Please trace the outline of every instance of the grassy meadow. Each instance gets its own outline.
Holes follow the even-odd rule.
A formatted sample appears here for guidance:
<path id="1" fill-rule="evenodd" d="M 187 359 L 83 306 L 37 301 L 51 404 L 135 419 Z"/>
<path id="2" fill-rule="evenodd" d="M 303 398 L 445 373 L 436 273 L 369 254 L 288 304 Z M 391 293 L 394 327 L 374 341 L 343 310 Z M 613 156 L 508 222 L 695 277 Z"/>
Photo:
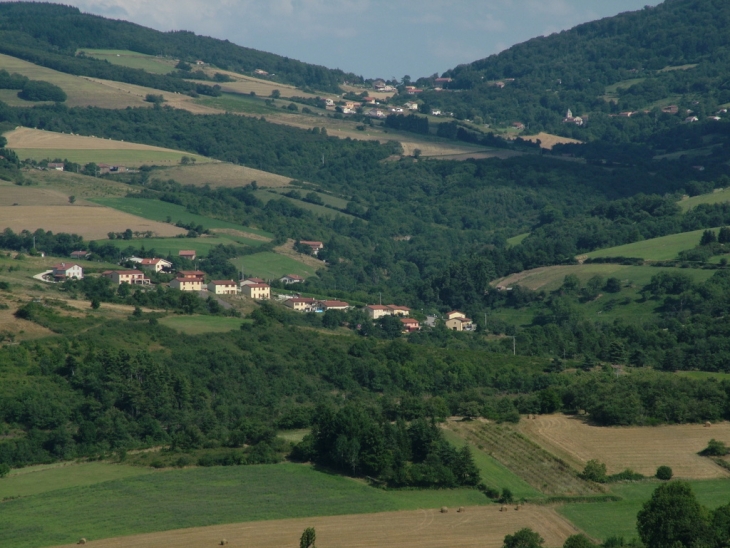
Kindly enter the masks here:
<path id="1" fill-rule="evenodd" d="M 646 481 L 646 482 L 622 484 L 612 486 L 610 491 L 623 499 L 616 502 L 603 502 L 584 504 L 567 504 L 558 509 L 559 513 L 568 519 L 590 536 L 595 538 L 604 540 L 611 536 L 623 536 L 627 539 L 637 537 L 636 526 L 636 516 L 645 501 L 649 500 L 653 491 L 659 486 L 660 481 Z M 726 479 L 704 481 L 694 481 L 690 483 L 700 503 L 712 508 L 730 503 L 730 480 Z"/>
<path id="2" fill-rule="evenodd" d="M 231 261 L 239 270 L 243 270 L 246 276 L 253 276 L 268 280 L 279 278 L 287 274 L 295 274 L 306 277 L 315 275 L 316 269 L 289 257 L 272 252 L 262 252 L 238 258 Z"/>
<path id="3" fill-rule="evenodd" d="M 127 167 L 136 167 L 147 164 L 175 165 L 179 164 L 183 156 L 194 157 L 200 162 L 211 161 L 204 157 L 189 153 L 170 150 L 166 151 L 162 150 L 127 150 L 123 149 L 117 150 L 91 149 L 84 150 L 76 149 L 21 149 L 14 149 L 22 160 L 29 159 L 38 161 L 60 159 L 84 165 L 91 162 L 99 164 L 104 163 L 112 165 L 123 165 Z"/>
<path id="4" fill-rule="evenodd" d="M 195 250 L 198 256 L 206 256 L 210 250 L 218 245 L 242 245 L 257 246 L 261 245 L 261 241 L 241 237 L 222 235 L 214 235 L 197 238 L 149 238 L 129 240 L 98 240 L 99 243 L 109 243 L 121 249 L 125 249 L 130 246 L 140 250 L 143 246 L 146 251 L 154 250 L 156 256 L 167 257 L 168 255 L 177 256 L 180 250 Z"/>
<path id="5" fill-rule="evenodd" d="M 160 74 L 167 74 L 173 71 L 175 63 L 171 60 L 165 61 L 157 57 L 127 50 L 84 49 L 77 51 L 77 53 L 83 52 L 86 56 L 108 61 L 109 63 L 136 69 L 141 69 L 151 73 Z"/>
<path id="6" fill-rule="evenodd" d="M 265 231 L 240 225 L 235 223 L 211 218 L 189 212 L 185 207 L 157 200 L 128 198 L 106 198 L 93 200 L 96 203 L 148 219 L 167 223 L 168 216 L 174 224 L 178 221 L 199 224 L 208 229 L 225 229 L 246 232 L 270 238 L 271 234 Z"/>
<path id="7" fill-rule="evenodd" d="M 528 233 L 524 233 L 507 239 L 506 241 L 509 246 L 516 246 L 522 243 L 530 234 L 529 231 Z"/>
<path id="8" fill-rule="evenodd" d="M 168 316 L 159 320 L 159 323 L 166 326 L 186 334 L 194 335 L 217 332 L 226 332 L 240 329 L 242 323 L 247 323 L 251 321 L 238 318 L 215 316 L 202 316 L 194 315 L 192 316 Z"/>
<path id="9" fill-rule="evenodd" d="M 308 466 L 292 464 L 197 468 L 149 473 L 141 476 L 57 489 L 5 502 L 0 517 L 0 545 L 21 548 L 34 548 L 74 542 L 83 537 L 91 540 L 141 533 L 217 524 L 301 517 L 365 513 L 488 504 L 488 499 L 478 491 L 469 489 L 420 491 L 416 490 L 388 491 L 370 487 L 360 481 L 317 471 Z"/>
<path id="10" fill-rule="evenodd" d="M 678 205 L 686 212 L 696 207 L 701 204 L 712 204 L 725 203 L 730 201 L 730 188 L 725 189 L 719 189 L 712 193 L 695 196 L 678 202 Z"/>
<path id="11" fill-rule="evenodd" d="M 266 190 L 259 190 L 254 192 L 257 198 L 263 202 L 266 203 L 274 199 L 283 199 L 288 201 L 300 208 L 309 211 L 314 214 L 321 217 L 331 217 L 341 216 L 351 220 L 355 218 L 351 215 L 320 205 L 314 204 L 285 196 L 278 192 Z M 321 193 L 317 193 L 322 199 L 324 203 L 337 207 L 344 207 L 348 204 L 346 200 Z M 298 191 L 304 196 L 310 191 L 305 190 Z"/>

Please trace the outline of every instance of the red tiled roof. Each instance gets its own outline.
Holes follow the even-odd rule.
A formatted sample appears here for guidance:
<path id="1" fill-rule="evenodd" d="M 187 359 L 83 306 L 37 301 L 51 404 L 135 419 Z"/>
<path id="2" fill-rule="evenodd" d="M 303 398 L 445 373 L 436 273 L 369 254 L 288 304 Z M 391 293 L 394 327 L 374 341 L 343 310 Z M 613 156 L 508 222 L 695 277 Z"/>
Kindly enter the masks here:
<path id="1" fill-rule="evenodd" d="M 259 284 L 249 284 L 246 286 L 243 287 L 255 288 L 264 289 L 271 287 L 267 284 L 263 283 Z"/>
<path id="2" fill-rule="evenodd" d="M 325 301 L 321 301 L 321 304 L 325 307 L 348 307 L 349 303 L 342 301 L 332 300 L 329 300 Z"/>
<path id="3" fill-rule="evenodd" d="M 73 263 L 59 263 L 61 264 L 54 265 L 53 268 L 55 270 L 67 270 L 76 266 L 80 266 Z"/>
<path id="4" fill-rule="evenodd" d="M 390 308 L 384 305 L 367 305 L 366 308 L 368 308 L 372 310 L 390 310 Z"/>
<path id="5" fill-rule="evenodd" d="M 137 270 L 120 270 L 118 271 L 113 271 L 110 273 L 116 273 L 122 275 L 140 275 L 144 276 L 142 272 Z"/>
<path id="6" fill-rule="evenodd" d="M 283 277 L 287 278 L 294 279 L 304 280 L 304 278 L 298 275 L 294 274 L 287 274 L 287 275 Z"/>
<path id="7" fill-rule="evenodd" d="M 265 283 L 265 280 L 258 278 L 254 277 L 251 277 L 242 281 L 246 281 L 256 283 Z"/>
<path id="8" fill-rule="evenodd" d="M 297 303 L 305 303 L 312 304 L 316 302 L 316 300 L 312 298 L 308 298 L 297 297 L 295 298 L 291 298 L 284 302 Z"/>
<path id="9" fill-rule="evenodd" d="M 211 284 L 216 285 L 222 285 L 227 286 L 236 285 L 236 282 L 232 280 L 215 280 L 210 282 Z"/>
<path id="10" fill-rule="evenodd" d="M 418 320 L 411 318 L 401 318 L 400 321 L 405 324 L 417 324 L 419 323 Z"/>
<path id="11" fill-rule="evenodd" d="M 390 304 L 392 305 L 387 305 L 386 309 L 387 308 L 391 310 L 397 310 L 406 311 L 410 311 L 410 308 L 404 306 L 394 305 Z"/>

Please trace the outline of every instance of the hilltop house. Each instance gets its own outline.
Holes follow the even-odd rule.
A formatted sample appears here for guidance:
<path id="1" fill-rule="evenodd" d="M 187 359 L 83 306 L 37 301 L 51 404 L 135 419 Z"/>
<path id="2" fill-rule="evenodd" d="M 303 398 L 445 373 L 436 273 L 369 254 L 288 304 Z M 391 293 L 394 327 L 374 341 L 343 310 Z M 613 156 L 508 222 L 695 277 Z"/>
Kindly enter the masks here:
<path id="1" fill-rule="evenodd" d="M 369 305 L 365 307 L 365 311 L 369 318 L 376 320 L 382 317 L 391 315 L 400 316 L 408 316 L 411 310 L 407 307 L 395 305 Z"/>
<path id="2" fill-rule="evenodd" d="M 70 254 L 71 258 L 79 260 L 80 259 L 88 259 L 91 255 L 91 253 L 87 251 L 75 251 Z"/>
<path id="3" fill-rule="evenodd" d="M 64 171 L 65 165 L 64 163 L 58 163 L 52 162 L 47 164 L 47 169 L 49 170 L 53 170 Z"/>
<path id="4" fill-rule="evenodd" d="M 114 284 L 119 285 L 126 283 L 132 285 L 150 285 L 151 281 L 145 277 L 144 273 L 138 270 L 121 270 L 119 271 L 105 271 L 102 275 L 111 279 Z"/>
<path id="5" fill-rule="evenodd" d="M 267 282 L 266 281 L 262 279 L 254 277 L 251 278 L 248 278 L 240 281 L 240 285 L 242 289 L 245 285 L 247 285 L 265 284 Z"/>
<path id="6" fill-rule="evenodd" d="M 69 279 L 83 279 L 83 271 L 82 267 L 73 263 L 59 263 L 61 264 L 53 265 L 52 277 L 58 281 L 63 281 Z"/>
<path id="7" fill-rule="evenodd" d="M 203 280 L 199 278 L 191 277 L 178 277 L 170 282 L 169 286 L 174 289 L 182 291 L 198 291 L 198 292 L 203 290 Z"/>
<path id="8" fill-rule="evenodd" d="M 404 106 L 406 108 L 410 110 L 418 110 L 419 106 L 418 103 L 414 102 L 406 102 Z"/>
<path id="9" fill-rule="evenodd" d="M 349 303 L 343 301 L 331 300 L 325 300 L 319 302 L 320 309 L 324 311 L 331 310 L 340 310 L 345 311 L 349 309 L 350 307 Z"/>
<path id="10" fill-rule="evenodd" d="M 242 286 L 241 290 L 244 296 L 252 299 L 263 300 L 269 300 L 271 297 L 271 293 L 270 286 L 265 283 L 260 283 L 256 284 L 247 284 Z"/>
<path id="11" fill-rule="evenodd" d="M 520 131 L 525 129 L 525 125 L 523 123 L 519 122 L 514 122 L 512 125 L 513 128 L 519 131 Z"/>
<path id="12" fill-rule="evenodd" d="M 419 331 L 421 329 L 420 322 L 413 318 L 401 318 L 400 321 L 403 325 L 403 332 L 407 333 L 411 333 L 415 331 Z"/>
<path id="13" fill-rule="evenodd" d="M 189 260 L 195 260 L 197 255 L 195 250 L 180 250 L 177 255 L 181 258 Z"/>
<path id="14" fill-rule="evenodd" d="M 178 277 L 184 278 L 188 278 L 197 279 L 203 281 L 205 277 L 205 273 L 198 270 L 192 271 L 178 271 Z"/>
<path id="15" fill-rule="evenodd" d="M 295 274 L 289 274 L 280 278 L 280 282 L 286 284 L 302 283 L 306 280 L 305 279 Z"/>
<path id="16" fill-rule="evenodd" d="M 148 270 L 152 270 L 155 272 L 168 271 L 173 267 L 172 263 L 166 260 L 158 258 L 153 258 L 149 259 L 143 259 L 138 263 L 141 268 Z"/>
<path id="17" fill-rule="evenodd" d="M 208 285 L 208 291 L 213 293 L 216 295 L 236 295 L 239 290 L 238 284 L 233 280 L 217 280 L 211 281 Z"/>
<path id="18" fill-rule="evenodd" d="M 296 298 L 287 299 L 284 303 L 284 305 L 296 311 L 305 312 L 313 312 L 316 308 L 316 299 L 311 298 L 294 297 Z"/>

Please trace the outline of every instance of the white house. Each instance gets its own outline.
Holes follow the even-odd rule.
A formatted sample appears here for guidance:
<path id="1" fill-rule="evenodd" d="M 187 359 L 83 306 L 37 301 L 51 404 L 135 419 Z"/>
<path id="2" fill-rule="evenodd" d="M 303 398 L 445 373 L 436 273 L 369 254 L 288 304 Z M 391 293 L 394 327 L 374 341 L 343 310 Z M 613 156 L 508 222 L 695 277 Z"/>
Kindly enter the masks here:
<path id="1" fill-rule="evenodd" d="M 173 267 L 172 263 L 166 260 L 158 258 L 153 258 L 149 259 L 143 259 L 138 263 L 142 269 L 151 270 L 155 272 L 160 272 L 164 270 L 168 270 Z"/>
<path id="2" fill-rule="evenodd" d="M 281 283 L 288 284 L 301 283 L 305 281 L 305 279 L 295 274 L 288 274 L 280 279 Z"/>
<path id="3" fill-rule="evenodd" d="M 191 277 L 178 277 L 171 281 L 169 285 L 172 288 L 182 291 L 198 291 L 198 292 L 203 290 L 203 280 L 199 278 Z"/>
<path id="4" fill-rule="evenodd" d="M 53 266 L 53 272 L 52 274 L 55 279 L 61 281 L 68 279 L 83 279 L 83 270 L 81 266 L 73 263 L 61 263 Z"/>
<path id="5" fill-rule="evenodd" d="M 239 289 L 238 285 L 235 281 L 231 280 L 213 280 L 208 285 L 208 291 L 213 293 L 216 295 L 236 295 Z"/>
<path id="6" fill-rule="evenodd" d="M 261 283 L 257 284 L 249 284 L 242 286 L 241 290 L 244 296 L 248 298 L 259 300 L 269 300 L 271 297 L 271 293 L 270 286 L 265 283 Z"/>
<path id="7" fill-rule="evenodd" d="M 247 285 L 265 284 L 267 282 L 264 280 L 259 278 L 253 277 L 252 278 L 248 278 L 241 281 L 240 284 L 241 288 L 242 288 Z"/>
<path id="8" fill-rule="evenodd" d="M 120 285 L 124 283 L 127 283 L 131 285 L 150 285 L 151 281 L 143 275 L 145 274 L 138 270 L 126 270 L 122 271 L 109 271 L 104 273 L 103 275 L 112 279 L 112 280 L 116 285 Z"/>

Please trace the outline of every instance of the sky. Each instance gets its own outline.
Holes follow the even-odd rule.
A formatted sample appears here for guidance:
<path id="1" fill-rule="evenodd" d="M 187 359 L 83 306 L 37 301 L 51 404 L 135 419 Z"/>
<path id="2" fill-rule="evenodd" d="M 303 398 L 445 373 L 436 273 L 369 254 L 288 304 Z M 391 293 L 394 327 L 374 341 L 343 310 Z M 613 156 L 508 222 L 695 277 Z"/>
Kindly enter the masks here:
<path id="1" fill-rule="evenodd" d="M 340 69 L 370 78 L 401 78 L 406 74 L 414 78 L 442 72 L 457 65 L 481 59 L 536 36 L 547 35 L 588 21 L 659 4 L 659 0 L 152 0 L 64 0 L 60 3 L 73 5 L 85 12 L 133 22 L 160 30 L 187 30 L 312 63 Z"/>

